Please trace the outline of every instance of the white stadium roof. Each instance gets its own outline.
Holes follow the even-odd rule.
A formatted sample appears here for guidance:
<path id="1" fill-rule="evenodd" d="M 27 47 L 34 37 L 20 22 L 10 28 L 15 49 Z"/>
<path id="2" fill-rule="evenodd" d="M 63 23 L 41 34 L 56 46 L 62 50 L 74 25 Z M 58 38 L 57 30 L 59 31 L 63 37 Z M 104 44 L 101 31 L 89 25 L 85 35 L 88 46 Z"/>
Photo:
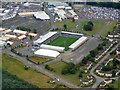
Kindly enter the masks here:
<path id="1" fill-rule="evenodd" d="M 43 42 L 58 32 L 50 32 L 42 36 L 40 36 L 40 38 L 35 41 L 34 40 L 34 44 L 42 43 Z"/>
<path id="2" fill-rule="evenodd" d="M 34 54 L 42 56 L 44 56 L 56 58 L 60 53 L 56 51 L 45 49 L 40 49 L 36 51 L 35 50 Z"/>
<path id="3" fill-rule="evenodd" d="M 72 34 L 76 35 L 80 35 L 83 36 L 83 34 L 75 33 L 70 32 L 62 31 L 62 33 Z"/>
<path id="4" fill-rule="evenodd" d="M 41 11 L 37 12 L 33 15 L 38 19 L 46 20 L 44 19 L 50 19 L 50 18 L 44 11 Z"/>
<path id="5" fill-rule="evenodd" d="M 52 50 L 63 52 L 65 48 L 63 47 L 55 46 L 43 44 L 40 46 L 40 48 Z"/>
<path id="6" fill-rule="evenodd" d="M 84 36 L 83 36 L 71 45 L 68 47 L 74 50 L 75 49 L 87 40 L 88 38 Z"/>

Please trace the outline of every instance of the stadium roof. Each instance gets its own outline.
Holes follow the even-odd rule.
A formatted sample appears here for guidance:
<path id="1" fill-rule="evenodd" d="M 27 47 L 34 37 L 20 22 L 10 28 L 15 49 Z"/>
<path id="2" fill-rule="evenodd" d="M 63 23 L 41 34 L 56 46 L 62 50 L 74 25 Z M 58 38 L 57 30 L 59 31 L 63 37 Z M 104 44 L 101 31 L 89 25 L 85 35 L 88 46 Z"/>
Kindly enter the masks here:
<path id="1" fill-rule="evenodd" d="M 88 38 L 84 36 L 83 36 L 71 45 L 68 47 L 74 50 L 75 49 L 87 40 Z"/>
<path id="2" fill-rule="evenodd" d="M 39 47 L 42 48 L 52 50 L 58 51 L 62 51 L 60 52 L 64 51 L 65 48 L 63 47 L 55 46 L 43 44 Z"/>
<path id="3" fill-rule="evenodd" d="M 38 19 L 46 20 L 44 19 L 50 19 L 50 18 L 44 11 L 41 11 L 37 12 L 33 15 Z"/>
<path id="4" fill-rule="evenodd" d="M 40 49 L 36 51 L 35 50 L 34 54 L 42 56 L 44 56 L 56 58 L 60 53 L 56 51 L 45 49 Z"/>
<path id="5" fill-rule="evenodd" d="M 35 41 L 34 40 L 34 44 L 42 43 L 43 42 L 58 32 L 50 32 L 42 36 L 40 36 L 40 38 Z"/>
<path id="6" fill-rule="evenodd" d="M 70 32 L 62 31 L 62 33 L 66 33 L 70 34 L 79 35 L 83 36 L 83 34 L 75 33 Z"/>

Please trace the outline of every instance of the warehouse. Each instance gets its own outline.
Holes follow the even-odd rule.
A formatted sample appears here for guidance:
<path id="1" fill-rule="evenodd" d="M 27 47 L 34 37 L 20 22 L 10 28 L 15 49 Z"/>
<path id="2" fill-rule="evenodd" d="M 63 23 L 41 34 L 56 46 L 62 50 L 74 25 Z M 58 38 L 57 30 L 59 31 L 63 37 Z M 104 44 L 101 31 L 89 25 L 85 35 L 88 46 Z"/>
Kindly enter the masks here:
<path id="1" fill-rule="evenodd" d="M 59 56 L 61 54 L 59 52 L 51 50 L 45 49 L 40 49 L 36 51 L 35 50 L 34 54 L 47 57 L 55 58 Z"/>
<path id="2" fill-rule="evenodd" d="M 6 46 L 8 44 L 5 42 L 0 40 L 0 47 Z"/>
<path id="3" fill-rule="evenodd" d="M 0 37 L 0 40 L 5 41 L 11 40 L 10 39 L 10 38 L 5 36 L 1 36 L 3 37 Z"/>
<path id="4" fill-rule="evenodd" d="M 39 47 L 45 49 L 53 50 L 61 52 L 65 52 L 64 51 L 65 48 L 63 47 L 55 46 L 43 44 Z"/>
<path id="5" fill-rule="evenodd" d="M 17 34 L 24 35 L 28 34 L 27 33 L 27 31 L 23 31 L 15 29 L 13 32 Z"/>
<path id="6" fill-rule="evenodd" d="M 35 15 L 33 14 L 37 12 L 22 12 L 23 13 L 18 13 L 19 16 L 32 16 Z"/>
<path id="7" fill-rule="evenodd" d="M 40 36 L 40 38 L 35 41 L 34 42 L 35 45 L 41 44 L 46 40 L 56 34 L 58 33 L 56 32 L 50 32 L 42 36 Z"/>
<path id="8" fill-rule="evenodd" d="M 30 33 L 27 35 L 34 37 L 36 37 L 38 35 L 34 33 Z"/>
<path id="9" fill-rule="evenodd" d="M 7 41 L 7 45 L 8 44 L 12 46 L 14 45 L 14 43 L 10 41 Z"/>
<path id="10" fill-rule="evenodd" d="M 27 37 L 24 35 L 20 36 L 19 35 L 18 39 L 21 40 L 25 39 Z"/>
<path id="11" fill-rule="evenodd" d="M 17 39 L 17 36 L 15 35 L 6 34 L 5 36 L 10 38 L 13 39 Z"/>
<path id="12" fill-rule="evenodd" d="M 63 19 L 67 19 L 66 15 L 65 17 L 66 13 L 64 10 L 56 10 L 55 12 L 59 17 L 59 18 Z"/>
<path id="13" fill-rule="evenodd" d="M 4 33 L 4 35 L 9 33 L 13 31 L 9 29 L 2 32 L 3 35 Z"/>
<path id="14" fill-rule="evenodd" d="M 71 45 L 68 47 L 73 50 L 71 51 L 74 51 L 76 49 L 88 40 L 88 38 L 84 36 L 83 36 L 80 38 L 75 42 Z"/>
<path id="15" fill-rule="evenodd" d="M 43 21 L 46 20 L 50 20 L 50 17 L 43 11 L 38 11 L 40 12 L 36 12 L 34 15 L 35 18 Z"/>
<path id="16" fill-rule="evenodd" d="M 0 32 L 5 31 L 5 28 L 0 27 Z"/>

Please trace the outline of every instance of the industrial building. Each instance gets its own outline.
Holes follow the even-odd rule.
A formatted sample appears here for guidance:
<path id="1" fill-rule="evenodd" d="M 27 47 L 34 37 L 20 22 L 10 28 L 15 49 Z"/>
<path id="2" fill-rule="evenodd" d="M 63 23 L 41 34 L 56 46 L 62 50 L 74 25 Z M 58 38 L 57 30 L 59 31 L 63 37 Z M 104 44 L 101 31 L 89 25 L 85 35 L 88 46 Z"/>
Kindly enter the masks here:
<path id="1" fill-rule="evenodd" d="M 46 20 L 50 20 L 50 17 L 43 11 L 38 11 L 40 12 L 36 12 L 34 15 L 35 18 L 40 20 L 44 20 L 42 21 Z"/>

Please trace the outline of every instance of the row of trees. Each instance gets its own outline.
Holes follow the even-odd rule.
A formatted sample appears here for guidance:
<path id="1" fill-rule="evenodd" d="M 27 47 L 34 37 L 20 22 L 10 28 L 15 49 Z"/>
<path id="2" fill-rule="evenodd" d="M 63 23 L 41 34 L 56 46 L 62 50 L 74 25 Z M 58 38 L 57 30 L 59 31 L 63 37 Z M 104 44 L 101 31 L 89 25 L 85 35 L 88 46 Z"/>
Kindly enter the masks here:
<path id="1" fill-rule="evenodd" d="M 45 69 L 52 71 L 54 71 L 54 69 L 50 67 L 50 66 L 46 64 L 45 67 Z"/>
<path id="2" fill-rule="evenodd" d="M 37 31 L 38 30 L 34 29 L 33 30 L 32 29 L 21 26 L 15 28 L 18 29 L 25 31 L 31 32 L 31 30 L 33 33 L 37 33 Z"/>
<path id="3" fill-rule="evenodd" d="M 2 70 L 2 88 L 6 88 L 4 89 L 9 88 L 39 88 L 37 86 L 30 84 L 27 82 L 19 78 L 15 75 L 11 75 L 11 74 L 4 70 Z"/>
<path id="4" fill-rule="evenodd" d="M 87 31 L 92 31 L 93 29 L 94 24 L 90 21 L 88 23 L 84 25 L 84 30 Z"/>

